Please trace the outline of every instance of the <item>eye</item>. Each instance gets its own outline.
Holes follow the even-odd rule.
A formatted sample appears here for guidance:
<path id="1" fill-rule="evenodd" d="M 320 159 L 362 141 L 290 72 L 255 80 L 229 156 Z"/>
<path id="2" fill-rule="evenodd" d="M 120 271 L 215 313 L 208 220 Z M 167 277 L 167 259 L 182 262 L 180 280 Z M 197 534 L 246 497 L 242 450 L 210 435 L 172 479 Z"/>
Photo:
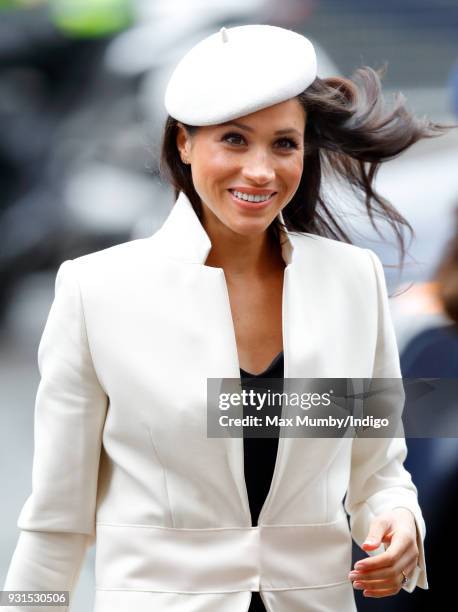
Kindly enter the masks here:
<path id="1" fill-rule="evenodd" d="M 238 143 L 229 142 L 230 137 L 231 138 L 242 139 L 244 138 L 239 134 L 235 133 L 228 133 L 223 136 L 223 140 L 227 141 L 230 144 L 236 144 Z"/>
<path id="2" fill-rule="evenodd" d="M 298 149 L 299 145 L 294 139 L 288 138 L 281 138 L 276 141 L 276 143 L 281 143 L 280 148 L 288 150 L 289 149 Z M 244 137 L 240 134 L 233 132 L 224 135 L 222 139 L 230 144 L 236 145 L 240 144 L 240 139 L 244 141 Z M 235 142 L 230 140 L 231 139 L 235 139 Z"/>
<path id="3" fill-rule="evenodd" d="M 298 148 L 298 144 L 295 140 L 288 138 L 283 138 L 276 142 L 280 142 L 287 143 L 291 146 L 285 147 L 281 147 L 283 148 L 292 149 L 296 149 Z"/>

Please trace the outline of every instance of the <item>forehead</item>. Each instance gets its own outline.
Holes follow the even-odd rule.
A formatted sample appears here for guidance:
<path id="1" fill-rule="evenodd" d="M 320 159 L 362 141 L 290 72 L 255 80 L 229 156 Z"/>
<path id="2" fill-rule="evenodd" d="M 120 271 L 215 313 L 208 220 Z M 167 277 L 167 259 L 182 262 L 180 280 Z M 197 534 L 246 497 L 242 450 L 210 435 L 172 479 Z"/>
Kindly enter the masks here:
<path id="1" fill-rule="evenodd" d="M 235 127 L 252 133 L 261 132 L 280 134 L 284 134 L 295 131 L 303 134 L 306 118 L 306 113 L 304 108 L 296 98 L 284 102 L 279 103 L 249 114 L 221 123 L 206 127 L 211 130 L 231 127 Z"/>

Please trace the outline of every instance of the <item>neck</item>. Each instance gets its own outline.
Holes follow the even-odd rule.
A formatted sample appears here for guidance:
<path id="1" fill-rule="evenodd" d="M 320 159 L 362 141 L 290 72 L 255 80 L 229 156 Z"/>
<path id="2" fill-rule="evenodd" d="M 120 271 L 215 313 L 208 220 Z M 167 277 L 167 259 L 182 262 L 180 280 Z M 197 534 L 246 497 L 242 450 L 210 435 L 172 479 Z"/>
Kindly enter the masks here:
<path id="1" fill-rule="evenodd" d="M 212 244 L 210 252 L 204 265 L 223 268 L 226 274 L 232 277 L 257 277 L 271 274 L 275 269 L 284 268 L 285 264 L 282 257 L 280 245 L 270 227 L 263 232 L 252 236 L 244 236 L 236 233 L 220 222 L 209 222 L 207 215 L 203 224 Z"/>

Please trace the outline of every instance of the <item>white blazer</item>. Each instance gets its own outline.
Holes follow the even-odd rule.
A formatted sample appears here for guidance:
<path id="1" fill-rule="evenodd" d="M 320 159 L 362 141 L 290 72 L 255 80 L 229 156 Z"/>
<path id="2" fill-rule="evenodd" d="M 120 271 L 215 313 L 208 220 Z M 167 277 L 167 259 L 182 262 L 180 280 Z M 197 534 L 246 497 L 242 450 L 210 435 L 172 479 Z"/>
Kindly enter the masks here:
<path id="1" fill-rule="evenodd" d="M 405 438 L 304 438 L 280 437 L 274 475 L 257 527 L 252 525 L 244 475 L 242 438 L 210 438 L 206 431 L 207 378 L 237 378 L 241 375 L 224 269 L 204 265 L 212 244 L 186 196 L 182 192 L 162 227 L 150 238 L 133 240 L 61 263 L 56 277 L 55 296 L 38 349 L 41 379 L 36 398 L 33 486 L 18 518 L 19 538 L 6 578 L 5 590 L 74 590 L 88 546 L 96 544 L 95 612 L 247 612 L 252 591 L 260 591 L 268 612 L 356 611 L 350 572 L 352 537 L 361 546 L 374 516 L 388 509 L 405 506 L 415 514 L 420 560 L 407 589 L 428 588 L 423 547 L 425 526 L 417 496 L 417 490 L 403 464 L 406 454 Z M 401 377 L 382 264 L 373 251 L 315 235 L 289 232 L 281 250 L 286 264 L 283 293 L 284 377 Z"/>

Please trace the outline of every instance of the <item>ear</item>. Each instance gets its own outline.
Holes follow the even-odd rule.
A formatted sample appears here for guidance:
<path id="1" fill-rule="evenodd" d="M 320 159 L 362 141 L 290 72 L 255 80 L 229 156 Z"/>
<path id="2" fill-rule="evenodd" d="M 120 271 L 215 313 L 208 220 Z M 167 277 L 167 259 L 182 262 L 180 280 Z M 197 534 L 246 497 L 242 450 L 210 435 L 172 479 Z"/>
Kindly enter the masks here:
<path id="1" fill-rule="evenodd" d="M 187 159 L 189 154 L 190 143 L 189 140 L 189 136 L 185 128 L 179 121 L 177 124 L 177 129 L 176 142 L 177 148 L 181 157 L 183 161 Z"/>

